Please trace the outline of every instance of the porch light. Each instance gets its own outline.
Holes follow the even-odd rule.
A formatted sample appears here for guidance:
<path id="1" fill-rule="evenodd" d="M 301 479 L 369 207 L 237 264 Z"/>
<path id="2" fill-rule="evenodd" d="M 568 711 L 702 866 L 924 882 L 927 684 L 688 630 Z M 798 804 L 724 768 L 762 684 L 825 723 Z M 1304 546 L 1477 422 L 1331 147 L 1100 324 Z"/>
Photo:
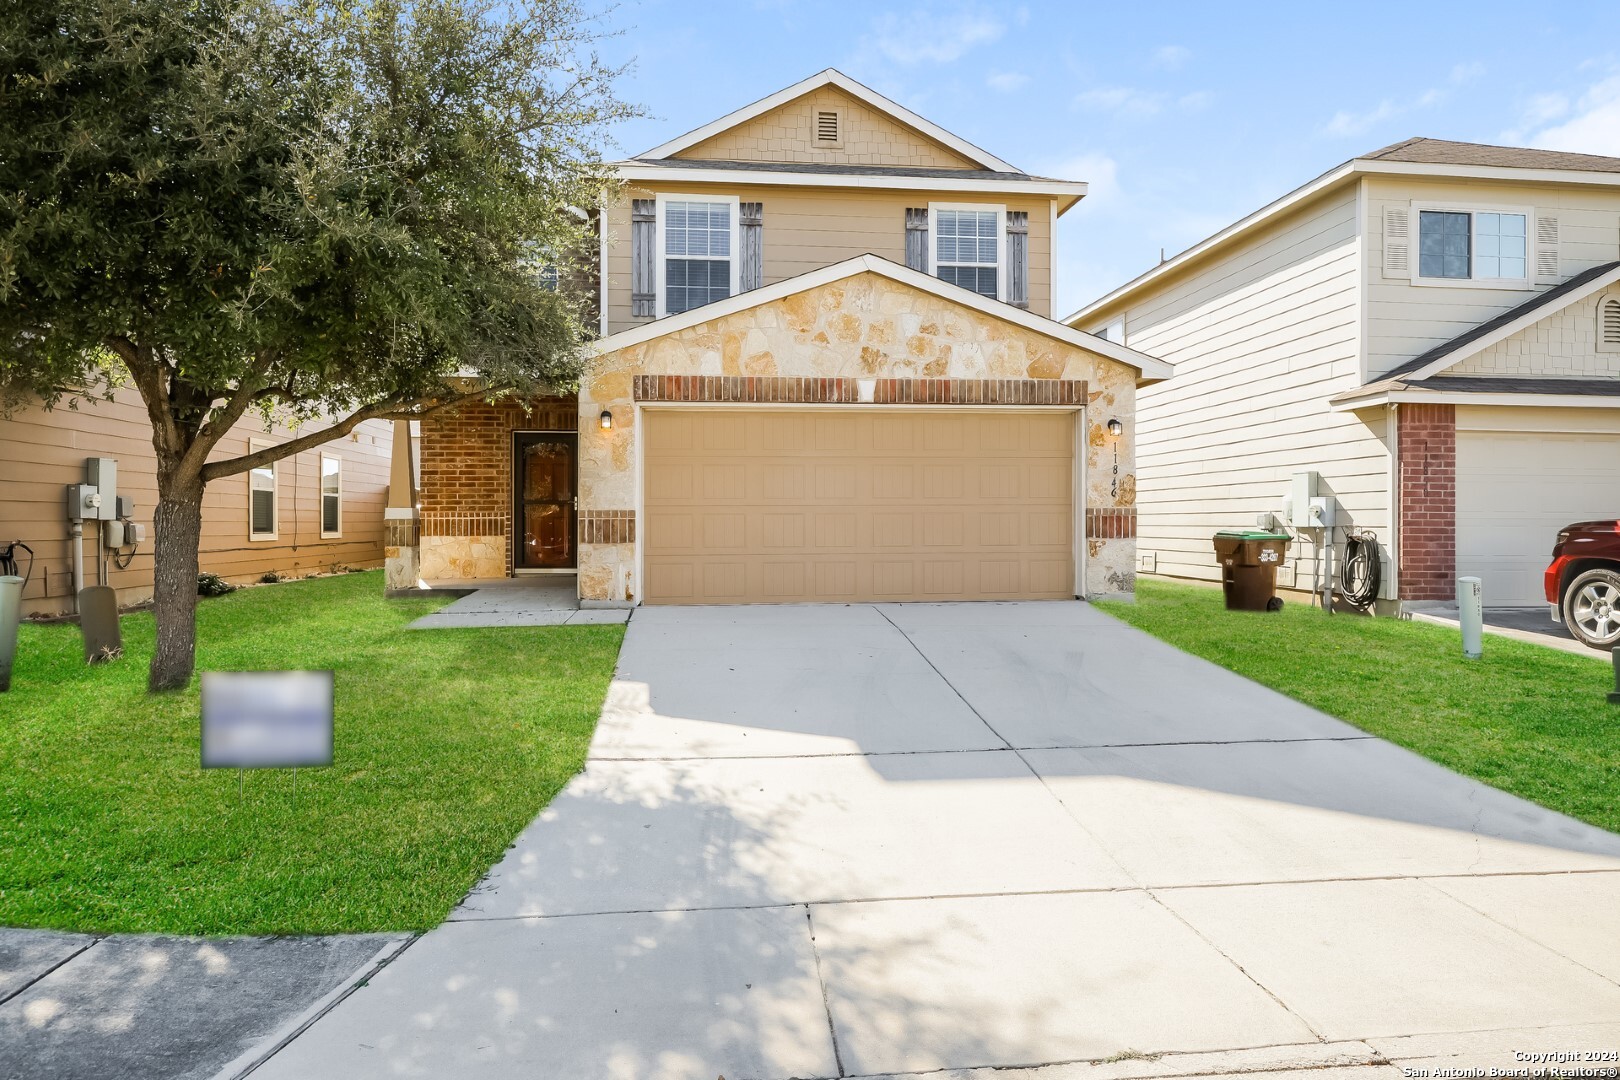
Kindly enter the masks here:
<path id="1" fill-rule="evenodd" d="M 1107 423 L 1106 427 L 1109 436 L 1116 439 L 1122 436 L 1124 427 L 1121 421 L 1117 419 L 1110 419 Z"/>
<path id="2" fill-rule="evenodd" d="M 611 430 L 613 426 L 613 417 L 610 410 L 604 409 L 600 415 L 599 421 L 601 429 L 606 430 Z"/>

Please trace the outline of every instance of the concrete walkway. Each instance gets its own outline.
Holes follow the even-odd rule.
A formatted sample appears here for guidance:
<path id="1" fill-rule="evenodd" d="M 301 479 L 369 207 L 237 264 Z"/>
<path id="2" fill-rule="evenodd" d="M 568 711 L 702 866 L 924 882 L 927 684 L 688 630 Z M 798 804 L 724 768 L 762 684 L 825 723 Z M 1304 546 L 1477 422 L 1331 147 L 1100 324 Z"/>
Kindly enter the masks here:
<path id="1" fill-rule="evenodd" d="M 1552 619 L 1547 605 L 1532 607 L 1488 607 L 1483 610 L 1483 629 L 1486 633 L 1542 645 L 1577 655 L 1609 659 L 1611 651 L 1591 648 L 1575 638 L 1563 623 Z M 1459 614 L 1456 605 L 1439 605 L 1411 613 L 1412 619 L 1460 628 Z"/>
<path id="2" fill-rule="evenodd" d="M 638 610 L 588 764 L 455 913 L 254 1072 L 255 1080 L 408 1076 L 680 1078 L 938 1076 L 1059 1080 L 1314 1069 L 1313 1077 L 1396 1075 L 1404 1068 L 1523 1066 L 1513 1052 L 1620 1047 L 1620 839 L 1482 786 L 1165 645 L 1080 603 Z"/>
<path id="3" fill-rule="evenodd" d="M 478 627 L 621 624 L 628 621 L 629 609 L 580 610 L 574 577 L 570 574 L 505 580 L 480 586 L 435 612 L 415 620 L 408 630 Z"/>

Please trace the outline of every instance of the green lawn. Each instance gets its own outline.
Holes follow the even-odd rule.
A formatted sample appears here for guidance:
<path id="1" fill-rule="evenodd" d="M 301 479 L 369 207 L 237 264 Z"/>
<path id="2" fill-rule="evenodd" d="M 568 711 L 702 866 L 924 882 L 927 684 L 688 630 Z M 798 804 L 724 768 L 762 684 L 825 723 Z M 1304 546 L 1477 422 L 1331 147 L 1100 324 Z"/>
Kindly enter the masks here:
<path id="1" fill-rule="evenodd" d="M 1605 701 L 1613 682 L 1611 667 L 1602 656 L 1587 657 L 1491 635 L 1485 636 L 1483 660 L 1463 660 L 1457 630 L 1419 622 L 1325 614 L 1312 607 L 1292 602 L 1277 614 L 1225 612 L 1220 589 L 1147 580 L 1138 582 L 1138 603 L 1102 603 L 1109 613 L 1179 647 L 1498 788 L 1613 831 L 1620 830 L 1620 708 Z"/>
<path id="2" fill-rule="evenodd" d="M 335 766 L 298 773 L 296 806 L 287 771 L 249 772 L 240 805 L 236 770 L 201 770 L 197 684 L 185 692 L 154 698 L 143 691 L 154 623 L 146 613 L 124 618 L 125 659 L 87 668 L 75 625 L 24 626 L 11 693 L 0 696 L 0 925 L 199 934 L 298 933 L 424 929 L 435 925 L 581 765 L 624 633 L 618 626 L 457 629 L 405 632 L 406 623 L 446 603 L 441 599 L 383 600 L 380 571 L 256 588 L 200 602 L 198 670 L 334 669 L 336 684 Z"/>

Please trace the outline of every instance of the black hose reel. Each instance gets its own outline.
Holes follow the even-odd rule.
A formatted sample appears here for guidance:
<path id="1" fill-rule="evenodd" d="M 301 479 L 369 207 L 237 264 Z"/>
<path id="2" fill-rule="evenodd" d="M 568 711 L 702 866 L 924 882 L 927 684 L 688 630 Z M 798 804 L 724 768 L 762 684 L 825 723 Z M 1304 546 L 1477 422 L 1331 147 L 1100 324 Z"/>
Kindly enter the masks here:
<path id="1" fill-rule="evenodd" d="M 1344 556 L 1339 569 L 1338 593 L 1348 604 L 1363 611 L 1371 607 L 1378 597 L 1381 581 L 1381 559 L 1376 535 L 1370 532 L 1352 532 L 1346 538 Z"/>

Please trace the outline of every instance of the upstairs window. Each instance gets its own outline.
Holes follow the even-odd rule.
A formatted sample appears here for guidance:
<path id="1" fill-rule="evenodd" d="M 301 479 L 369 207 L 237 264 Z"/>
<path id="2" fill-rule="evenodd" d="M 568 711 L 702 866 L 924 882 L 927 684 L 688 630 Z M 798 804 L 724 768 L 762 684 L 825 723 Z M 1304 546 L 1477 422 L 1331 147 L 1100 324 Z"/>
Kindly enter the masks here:
<path id="1" fill-rule="evenodd" d="M 734 256 L 737 246 L 738 204 L 736 200 L 716 201 L 660 198 L 658 202 L 657 224 L 660 237 L 659 290 L 665 315 L 680 313 L 733 295 L 737 285 L 737 264 Z"/>
<path id="2" fill-rule="evenodd" d="M 985 209 L 934 208 L 932 213 L 933 221 L 935 274 L 939 278 L 990 298 L 999 298 L 1001 287 L 1001 252 L 1002 212 L 999 208 Z"/>
<path id="3" fill-rule="evenodd" d="M 1466 211 L 1438 209 L 1419 209 L 1417 279 L 1435 281 L 1474 281 L 1498 283 L 1528 283 L 1529 257 L 1527 235 L 1528 213 L 1474 210 Z"/>

